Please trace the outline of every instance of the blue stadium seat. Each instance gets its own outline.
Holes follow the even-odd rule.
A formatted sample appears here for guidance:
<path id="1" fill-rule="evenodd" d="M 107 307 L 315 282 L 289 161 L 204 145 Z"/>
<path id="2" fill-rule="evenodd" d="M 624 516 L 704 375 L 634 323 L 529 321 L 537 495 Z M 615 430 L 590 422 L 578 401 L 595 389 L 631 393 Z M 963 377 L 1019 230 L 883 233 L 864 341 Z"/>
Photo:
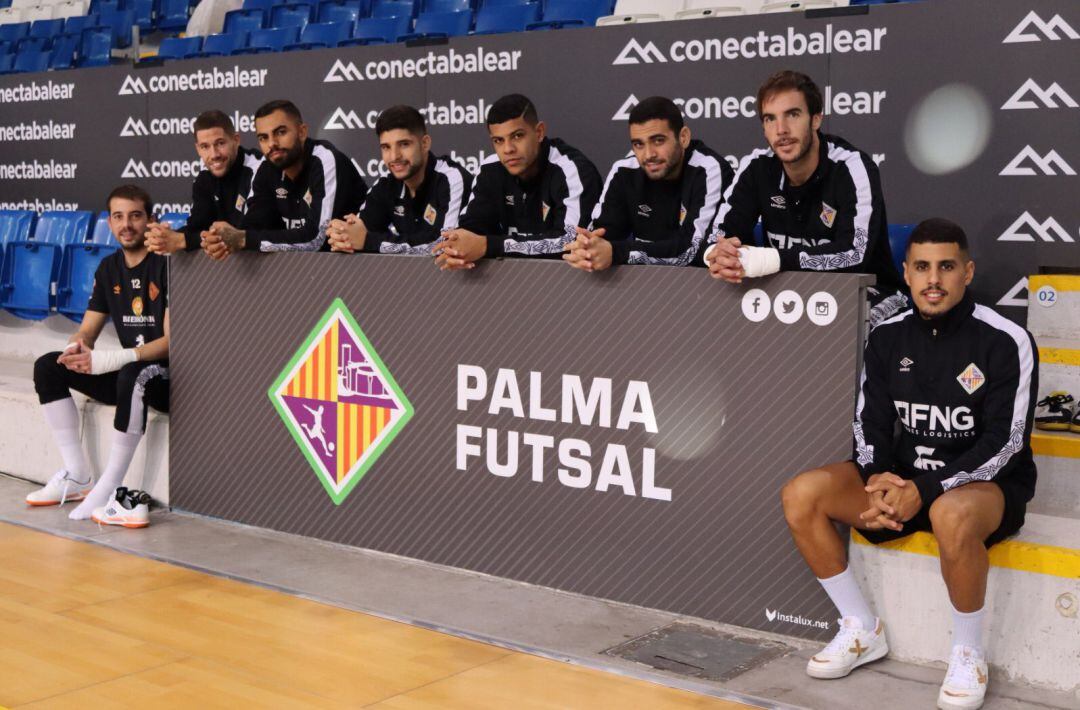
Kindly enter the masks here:
<path id="1" fill-rule="evenodd" d="M 172 212 L 170 213 L 162 213 L 158 219 L 159 222 L 166 225 L 174 230 L 180 230 L 185 227 L 190 214 L 179 212 Z"/>
<path id="2" fill-rule="evenodd" d="M 346 22 L 353 25 L 364 16 L 363 9 L 360 4 L 351 0 L 330 0 L 319 4 L 317 12 L 317 19 L 318 23 L 335 22 Z"/>
<path id="3" fill-rule="evenodd" d="M 274 28 L 295 27 L 301 30 L 312 20 L 314 9 L 312 5 L 305 3 L 282 3 L 272 7 L 270 25 Z"/>
<path id="4" fill-rule="evenodd" d="M 0 75 L 12 73 L 14 68 L 15 54 L 0 54 Z"/>
<path id="5" fill-rule="evenodd" d="M 277 0 L 243 0 L 242 9 L 246 10 L 253 9 L 258 9 L 263 10 L 265 15 L 269 15 L 274 4 L 276 4 Z"/>
<path id="6" fill-rule="evenodd" d="M 64 34 L 77 36 L 81 35 L 83 28 L 98 26 L 98 19 L 96 15 L 82 15 L 70 17 L 65 20 L 64 30 Z"/>
<path id="7" fill-rule="evenodd" d="M 38 20 L 33 22 L 29 33 L 29 37 L 42 38 L 50 40 L 62 34 L 64 30 L 64 19 L 46 19 L 44 20 Z"/>
<path id="8" fill-rule="evenodd" d="M 411 24 L 411 18 L 407 16 L 398 16 L 386 18 L 370 18 L 358 20 L 354 28 L 352 38 L 344 41 L 338 46 L 371 45 L 376 44 L 395 43 L 398 36 L 407 32 Z"/>
<path id="9" fill-rule="evenodd" d="M 540 3 L 523 4 L 495 6 L 485 6 L 478 12 L 476 17 L 475 34 L 487 34 L 524 31 L 528 24 L 539 20 L 540 14 Z"/>
<path id="10" fill-rule="evenodd" d="M 547 0 L 544 6 L 541 21 L 528 24 L 526 29 L 533 30 L 559 29 L 567 27 L 594 26 L 599 17 L 612 14 L 614 4 L 609 0 Z"/>
<path id="11" fill-rule="evenodd" d="M 538 3 L 538 0 L 481 0 L 481 8 L 514 5 L 521 5 L 525 4 Z"/>
<path id="12" fill-rule="evenodd" d="M 126 9 L 132 10 L 135 23 L 139 28 L 142 33 L 147 34 L 155 29 L 155 17 L 156 9 L 154 0 L 127 0 L 127 4 Z"/>
<path id="13" fill-rule="evenodd" d="M 287 46 L 286 50 L 321 48 L 333 48 L 350 36 L 352 32 L 352 24 L 347 22 L 329 22 L 325 23 L 310 23 L 303 28 L 298 42 Z"/>
<path id="14" fill-rule="evenodd" d="M 59 279 L 61 256 L 64 245 L 85 242 L 94 213 L 87 211 L 70 212 L 45 212 L 38 220 L 33 240 L 9 241 L 5 247 L 6 255 L 3 267 L 3 275 L 0 279 L 0 306 L 17 316 L 25 319 L 38 320 L 46 318 L 55 301 L 54 286 Z"/>
<path id="15" fill-rule="evenodd" d="M 189 21 L 190 9 L 188 0 L 158 0 L 157 13 L 155 24 L 158 30 L 169 32 L 185 30 Z"/>
<path id="16" fill-rule="evenodd" d="M 49 39 L 41 37 L 26 37 L 17 42 L 15 48 L 14 53 L 18 53 L 34 51 L 46 51 L 51 47 Z"/>
<path id="17" fill-rule="evenodd" d="M 79 43 L 79 39 L 78 35 L 68 35 L 64 34 L 54 39 L 49 62 L 49 68 L 56 70 L 69 69 L 75 67 L 75 57 Z"/>
<path id="18" fill-rule="evenodd" d="M 231 11 L 226 13 L 223 31 L 225 34 L 246 33 L 265 28 L 267 19 L 267 13 L 259 9 L 245 9 Z"/>
<path id="19" fill-rule="evenodd" d="M 398 41 L 406 41 L 426 37 L 453 37 L 467 35 L 472 23 L 472 10 L 467 10 L 448 12 L 425 12 L 420 14 L 416 21 L 414 30 L 398 37 Z"/>
<path id="20" fill-rule="evenodd" d="M 113 45 L 113 31 L 111 27 L 102 26 L 84 28 L 80 37 L 77 65 L 81 67 L 92 66 L 108 66 L 111 61 L 111 52 Z"/>
<path id="21" fill-rule="evenodd" d="M 171 37 L 163 39 L 160 45 L 158 52 L 157 57 L 163 59 L 181 59 L 196 56 L 201 49 L 202 38 L 197 36 L 191 37 Z"/>
<path id="22" fill-rule="evenodd" d="M 412 0 L 376 0 L 371 13 L 371 18 L 381 18 L 407 16 L 411 18 L 416 15 L 415 6 Z"/>
<path id="23" fill-rule="evenodd" d="M 133 37 L 132 28 L 134 24 L 134 13 L 130 10 L 121 10 L 115 11 L 105 10 L 99 13 L 99 25 L 111 27 L 113 31 L 113 41 L 115 47 L 124 48 L 131 46 Z"/>
<path id="24" fill-rule="evenodd" d="M 237 53 L 259 53 L 283 51 L 284 47 L 297 41 L 299 33 L 298 27 L 286 27 L 282 28 L 272 28 L 255 30 L 250 33 L 247 48 Z"/>
<path id="25" fill-rule="evenodd" d="M 30 210 L 0 210 L 0 267 L 2 267 L 6 250 L 5 245 L 11 241 L 22 241 L 30 239 L 31 234 L 37 219 L 37 213 Z"/>
<path id="26" fill-rule="evenodd" d="M 894 263 L 898 271 L 902 277 L 907 246 L 910 235 L 916 225 L 914 224 L 888 224 L 888 234 L 890 246 Z"/>
<path id="27" fill-rule="evenodd" d="M 35 72 L 42 72 L 48 69 L 50 54 L 49 50 L 40 50 L 30 49 L 18 53 L 15 57 L 13 69 L 14 73 Z"/>
<path id="28" fill-rule="evenodd" d="M 471 11 L 475 9 L 475 5 L 472 0 L 424 0 L 420 12 L 421 14 L 430 13 L 436 13 L 455 12 L 465 10 Z"/>
<path id="29" fill-rule="evenodd" d="M 0 40 L 11 42 L 15 42 L 24 37 L 28 36 L 31 26 L 31 22 L 21 22 L 17 23 L 11 23 L 0 25 Z"/>
<path id="30" fill-rule="evenodd" d="M 92 14 L 99 14 L 105 11 L 112 12 L 118 12 L 123 6 L 120 0 L 91 0 L 89 11 Z"/>
<path id="31" fill-rule="evenodd" d="M 0 55 L 14 54 L 14 44 L 8 41 L 4 40 L 0 40 Z"/>
<path id="32" fill-rule="evenodd" d="M 246 46 L 247 38 L 247 32 L 234 32 L 209 35 L 204 38 L 202 50 L 198 56 L 202 57 L 223 56 L 235 53 Z"/>
<path id="33" fill-rule="evenodd" d="M 63 249 L 58 283 L 56 308 L 58 312 L 77 322 L 81 322 L 87 304 L 91 294 L 94 276 L 100 261 L 119 248 L 119 244 L 113 236 L 109 227 L 107 212 L 101 212 L 97 218 L 90 242 L 69 244 Z"/>

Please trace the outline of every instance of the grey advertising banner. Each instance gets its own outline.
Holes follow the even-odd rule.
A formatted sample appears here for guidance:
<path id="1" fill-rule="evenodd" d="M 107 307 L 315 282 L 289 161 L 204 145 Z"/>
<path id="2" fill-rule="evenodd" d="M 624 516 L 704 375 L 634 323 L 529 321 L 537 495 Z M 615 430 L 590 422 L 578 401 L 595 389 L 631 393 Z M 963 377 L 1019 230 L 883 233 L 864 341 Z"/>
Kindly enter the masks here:
<path id="1" fill-rule="evenodd" d="M 828 636 L 835 612 L 791 543 L 780 507 L 779 488 L 796 471 L 849 457 L 866 276 L 791 272 L 737 287 L 711 280 L 704 270 L 661 267 L 622 268 L 598 275 L 580 273 L 557 261 L 489 261 L 466 273 L 442 273 L 426 258 L 327 254 L 238 255 L 219 265 L 197 254 L 173 256 L 171 305 L 173 326 L 170 497 L 175 508 L 586 594 L 745 626 L 816 638 Z"/>
<path id="2" fill-rule="evenodd" d="M 185 211 L 190 205 L 190 181 L 200 168 L 192 145 L 191 120 L 202 110 L 219 107 L 234 116 L 249 145 L 254 145 L 251 114 L 265 100 L 288 96 L 302 108 L 314 135 L 331 141 L 354 158 L 370 181 L 383 172 L 372 127 L 379 109 L 400 101 L 424 109 L 438 154 L 452 154 L 472 170 L 492 151 L 482 124 L 487 107 L 500 95 L 518 90 L 534 98 L 552 133 L 587 152 L 602 172 L 629 151 L 625 120 L 636 100 L 652 94 L 670 95 L 682 106 L 693 133 L 734 163 L 764 143 L 752 100 L 761 79 L 779 68 L 796 68 L 813 75 L 826 93 L 825 130 L 845 137 L 875 158 L 881 168 L 890 223 L 914 223 L 928 216 L 949 216 L 967 228 L 980 269 L 975 296 L 1021 322 L 1026 314 L 1026 276 L 1042 267 L 1080 264 L 1080 215 L 1075 206 L 1080 155 L 1080 62 L 1080 6 L 1073 0 L 941 0 L 871 7 L 866 15 L 811 16 L 793 13 L 455 39 L 426 47 L 381 46 L 171 62 L 159 67 L 116 67 L 0 77 L 0 208 L 98 208 L 107 186 L 129 179 L 146 185 L 165 211 Z"/>

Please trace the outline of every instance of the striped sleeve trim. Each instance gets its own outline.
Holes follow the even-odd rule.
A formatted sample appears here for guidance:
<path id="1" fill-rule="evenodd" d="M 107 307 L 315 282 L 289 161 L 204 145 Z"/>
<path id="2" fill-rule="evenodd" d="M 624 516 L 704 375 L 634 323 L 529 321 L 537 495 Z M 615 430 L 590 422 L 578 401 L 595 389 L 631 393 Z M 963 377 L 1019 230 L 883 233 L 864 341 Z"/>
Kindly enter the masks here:
<path id="1" fill-rule="evenodd" d="M 472 188 L 463 208 L 461 210 L 459 217 L 466 214 L 468 209 L 476 195 L 482 173 L 485 166 L 500 162 L 497 154 L 492 154 L 484 159 L 481 164 L 481 167 L 476 178 L 473 182 Z"/>
<path id="2" fill-rule="evenodd" d="M 867 377 L 865 361 L 860 375 L 859 390 L 853 424 L 853 433 L 858 466 L 864 467 L 873 462 L 875 454 L 874 446 L 866 442 L 863 426 L 863 413 L 866 401 L 865 396 L 865 386 Z M 913 314 L 913 310 L 908 310 L 880 323 L 878 327 L 902 321 Z"/>
<path id="3" fill-rule="evenodd" d="M 760 157 L 771 157 L 774 152 L 770 149 L 756 149 L 741 160 L 730 184 L 723 194 L 723 201 L 718 210 L 713 225 L 709 239 L 710 244 L 716 243 L 718 238 L 727 236 L 722 229 L 723 222 L 732 208 L 731 199 L 735 187 L 754 160 Z"/>
<path id="4" fill-rule="evenodd" d="M 448 180 L 450 196 L 443 223 L 443 229 L 454 229 L 458 227 L 459 218 L 462 211 L 462 204 L 464 196 L 464 180 L 458 168 L 449 164 L 445 160 L 439 159 L 435 163 L 434 170 L 444 176 Z"/>
<path id="5" fill-rule="evenodd" d="M 973 316 L 977 319 L 1006 334 L 1016 343 L 1019 365 L 1019 375 L 1017 389 L 1014 397 L 1009 436 L 1000 450 L 970 472 L 962 471 L 942 481 L 942 488 L 946 491 L 968 483 L 993 479 L 1010 460 L 1025 448 L 1028 409 L 1030 405 L 1031 387 L 1034 368 L 1034 354 L 1027 331 L 986 306 L 976 305 Z"/>
<path id="6" fill-rule="evenodd" d="M 602 213 L 602 207 L 607 196 L 609 188 L 617 173 L 622 169 L 638 169 L 640 165 L 635 157 L 629 157 L 617 161 L 613 164 L 605 180 L 600 198 L 594 208 L 591 218 L 594 221 L 600 217 Z"/>
<path id="7" fill-rule="evenodd" d="M 854 185 L 856 201 L 856 211 L 854 217 L 852 248 L 839 253 L 817 254 L 799 253 L 800 268 L 821 271 L 830 271 L 855 267 L 864 262 L 869 240 L 869 230 L 873 212 L 873 196 L 869 174 L 859 152 L 840 147 L 828 142 L 828 159 L 842 164 L 846 167 Z"/>

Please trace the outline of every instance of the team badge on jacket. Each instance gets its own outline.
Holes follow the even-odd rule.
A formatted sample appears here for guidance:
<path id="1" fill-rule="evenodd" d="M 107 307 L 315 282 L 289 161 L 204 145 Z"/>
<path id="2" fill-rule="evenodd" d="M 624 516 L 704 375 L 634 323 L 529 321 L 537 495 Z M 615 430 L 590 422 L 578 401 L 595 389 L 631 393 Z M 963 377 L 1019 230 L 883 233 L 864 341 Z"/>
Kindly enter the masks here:
<path id="1" fill-rule="evenodd" d="M 977 390 L 985 383 L 986 379 L 984 375 L 978 367 L 973 363 L 967 366 L 963 372 L 958 375 L 957 380 L 968 394 L 972 394 Z"/>
<path id="2" fill-rule="evenodd" d="M 238 195 L 236 200 L 235 207 L 236 210 L 242 213 L 245 211 L 245 207 L 246 203 L 245 199 L 243 195 Z"/>
<path id="3" fill-rule="evenodd" d="M 547 218 L 550 212 L 550 206 L 546 202 L 542 202 L 542 220 L 546 221 Z"/>
<path id="4" fill-rule="evenodd" d="M 684 205 L 680 205 L 679 225 L 681 226 L 684 222 L 687 215 L 687 210 Z"/>
<path id="5" fill-rule="evenodd" d="M 303 201 L 310 207 L 313 198 L 310 189 L 304 194 Z"/>
<path id="6" fill-rule="evenodd" d="M 435 224 L 437 216 L 437 211 L 432 205 L 428 204 L 424 212 L 423 218 L 428 224 L 433 226 Z"/>
<path id="7" fill-rule="evenodd" d="M 820 216 L 821 220 L 827 227 L 832 228 L 836 215 L 836 210 L 832 207 L 823 202 L 822 203 L 822 210 Z"/>

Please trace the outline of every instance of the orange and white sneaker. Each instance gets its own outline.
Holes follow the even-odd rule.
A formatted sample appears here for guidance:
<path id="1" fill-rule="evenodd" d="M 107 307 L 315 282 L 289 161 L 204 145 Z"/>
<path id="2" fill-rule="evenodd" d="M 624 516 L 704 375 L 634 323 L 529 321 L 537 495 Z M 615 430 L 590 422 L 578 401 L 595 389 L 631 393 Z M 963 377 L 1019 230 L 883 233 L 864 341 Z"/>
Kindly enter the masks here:
<path id="1" fill-rule="evenodd" d="M 114 495 L 105 506 L 95 509 L 91 515 L 91 519 L 99 524 L 116 525 L 131 528 L 141 528 L 149 525 L 149 505 L 151 498 L 146 492 L 138 490 L 130 490 L 125 487 L 118 487 L 115 491 Z"/>
<path id="2" fill-rule="evenodd" d="M 811 677 L 822 679 L 834 679 L 844 677 L 857 667 L 884 657 L 888 652 L 883 623 L 879 618 L 873 630 L 865 630 L 859 617 L 844 617 L 839 620 L 839 631 L 830 643 L 809 660 L 806 671 Z"/>
<path id="3" fill-rule="evenodd" d="M 947 672 L 938 697 L 937 707 L 943 710 L 975 710 L 983 705 L 988 683 L 988 669 L 986 661 L 978 650 L 967 646 L 958 645 L 953 647 Z"/>
<path id="4" fill-rule="evenodd" d="M 94 482 L 92 476 L 87 476 L 87 480 L 81 481 L 68 471 L 60 470 L 54 474 L 44 486 L 26 496 L 26 503 L 32 506 L 43 506 L 62 505 L 66 502 L 82 501 L 93 487 Z"/>

